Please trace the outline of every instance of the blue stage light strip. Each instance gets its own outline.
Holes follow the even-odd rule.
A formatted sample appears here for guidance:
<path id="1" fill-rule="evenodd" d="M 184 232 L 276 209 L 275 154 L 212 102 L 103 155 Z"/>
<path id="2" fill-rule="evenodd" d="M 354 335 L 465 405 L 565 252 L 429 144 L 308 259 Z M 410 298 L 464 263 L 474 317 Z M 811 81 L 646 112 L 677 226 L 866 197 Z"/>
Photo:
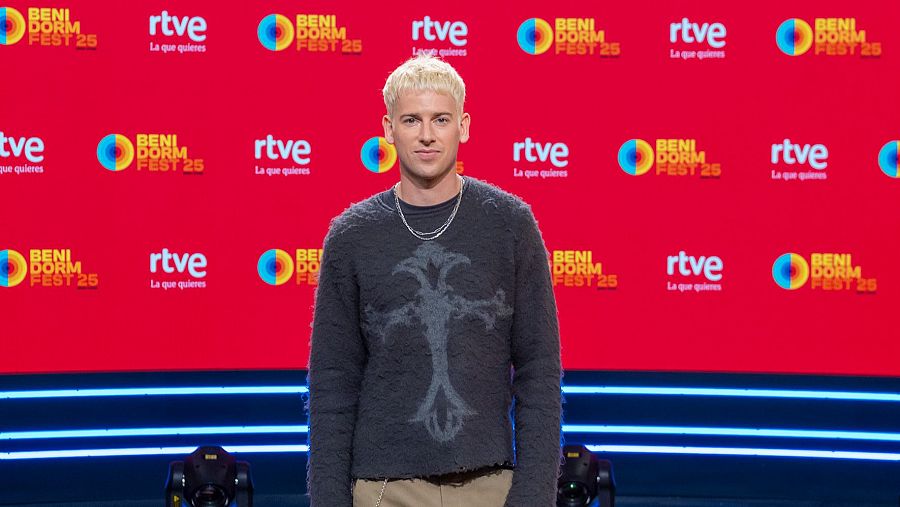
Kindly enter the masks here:
<path id="1" fill-rule="evenodd" d="M 308 392 L 308 388 L 304 386 L 240 386 L 208 387 L 197 386 L 193 387 L 119 388 L 51 390 L 17 391 L 0 391 L 0 400 L 7 399 L 65 398 L 94 397 L 141 396 L 210 395 L 253 394 L 300 394 Z"/>
<path id="2" fill-rule="evenodd" d="M 783 457 L 815 458 L 824 459 L 844 459 L 878 461 L 900 461 L 900 453 L 891 453 L 817 450 L 789 449 L 754 448 L 705 447 L 652 446 L 638 445 L 587 445 L 586 447 L 593 452 L 608 453 L 634 453 L 667 454 L 734 456 Z"/>
<path id="3" fill-rule="evenodd" d="M 777 457 L 790 457 L 832 459 L 846 459 L 876 461 L 900 461 L 900 453 L 890 453 L 788 449 L 697 447 L 618 445 L 587 445 L 592 452 L 609 453 L 689 454 L 694 455 Z M 62 450 L 7 452 L 0 452 L 0 460 L 14 460 L 60 458 L 85 458 L 108 457 L 168 455 L 187 455 L 194 451 L 197 447 L 166 447 Z M 223 447 L 229 452 L 236 453 L 293 453 L 308 452 L 308 445 L 239 445 Z"/>
<path id="4" fill-rule="evenodd" d="M 870 401 L 881 401 L 900 402 L 900 393 L 803 390 L 716 388 L 669 387 L 638 387 L 616 386 L 563 386 L 563 392 L 567 394 L 583 394 L 644 395 L 693 396 L 710 396 L 733 397 L 812 399 L 833 400 Z"/>
<path id="5" fill-rule="evenodd" d="M 707 436 L 771 437 L 804 438 L 861 440 L 895 442 L 900 442 L 900 433 L 852 431 L 789 429 L 744 428 L 708 427 L 649 426 L 587 425 L 567 424 L 563 426 L 563 432 L 572 433 L 636 434 L 692 435 Z"/>
<path id="6" fill-rule="evenodd" d="M 50 439 L 73 438 L 80 438 L 152 436 L 172 436 L 183 435 L 262 434 L 307 433 L 308 425 L 270 425 L 268 426 L 227 426 L 205 427 L 170 427 L 148 428 L 96 429 L 0 432 L 0 440 Z"/>
<path id="7" fill-rule="evenodd" d="M 120 448 L 112 449 L 87 449 L 9 452 L 0 452 L 0 460 L 22 460 L 26 459 L 108 457 L 141 456 L 170 455 L 187 455 L 193 452 L 197 447 L 181 447 Z M 230 453 L 285 453 L 308 452 L 308 445 L 238 445 L 222 447 Z"/>
<path id="8" fill-rule="evenodd" d="M 719 388 L 599 386 L 575 386 L 571 385 L 562 387 L 564 394 L 620 395 L 700 396 L 807 399 L 865 401 L 877 401 L 900 402 L 900 393 L 803 390 Z M 135 396 L 217 395 L 242 394 L 305 394 L 309 389 L 305 386 L 290 385 L 286 386 L 179 387 L 130 388 L 11 391 L 0 391 L 0 400 L 9 399 Z"/>
<path id="9" fill-rule="evenodd" d="M 748 428 L 659 426 L 587 425 L 565 424 L 562 428 L 565 433 L 601 434 L 685 435 L 711 436 L 768 437 L 835 439 L 900 442 L 900 433 L 825 430 Z M 307 434 L 308 425 L 262 425 L 258 426 L 169 427 L 143 428 L 97 429 L 25 431 L 0 432 L 0 440 L 126 437 L 195 435 L 296 434 Z"/>

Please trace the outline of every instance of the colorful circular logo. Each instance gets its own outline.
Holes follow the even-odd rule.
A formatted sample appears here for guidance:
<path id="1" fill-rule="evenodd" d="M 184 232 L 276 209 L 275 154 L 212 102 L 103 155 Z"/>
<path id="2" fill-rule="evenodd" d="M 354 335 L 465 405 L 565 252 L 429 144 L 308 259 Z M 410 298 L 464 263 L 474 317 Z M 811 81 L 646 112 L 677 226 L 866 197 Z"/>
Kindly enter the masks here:
<path id="1" fill-rule="evenodd" d="M 285 251 L 278 249 L 270 249 L 262 254 L 258 261 L 258 274 L 263 281 L 271 285 L 281 285 L 289 281 L 294 271 L 294 264 L 290 255 Z"/>
<path id="2" fill-rule="evenodd" d="M 132 163 L 135 154 L 133 144 L 126 136 L 117 134 L 110 134 L 102 138 L 97 148 L 97 156 L 99 161 L 103 167 L 111 171 L 120 171 L 125 169 Z"/>
<path id="3" fill-rule="evenodd" d="M 900 140 L 895 140 L 887 142 L 880 150 L 878 159 L 881 170 L 888 176 L 894 178 L 900 177 L 898 173 L 898 165 L 900 165 L 900 156 L 898 156 L 898 151 L 900 151 Z"/>
<path id="4" fill-rule="evenodd" d="M 633 176 L 642 175 L 649 171 L 653 164 L 653 152 L 651 146 L 646 141 L 639 139 L 631 139 L 623 144 L 618 153 L 618 162 L 623 171 Z"/>
<path id="5" fill-rule="evenodd" d="M 258 38 L 261 44 L 267 49 L 274 51 L 280 51 L 285 49 L 290 46 L 294 38 L 294 29 L 289 19 L 285 16 L 278 14 L 270 14 L 262 19 L 258 26 Z"/>
<path id="6" fill-rule="evenodd" d="M 396 148 L 383 137 L 372 137 L 363 144 L 361 151 L 361 159 L 364 166 L 370 171 L 376 173 L 383 173 L 390 170 L 396 162 L 397 158 Z"/>
<path id="7" fill-rule="evenodd" d="M 809 266 L 806 260 L 798 254 L 792 253 L 787 253 L 778 257 L 773 265 L 772 270 L 773 277 L 775 281 L 781 288 L 789 290 L 794 290 L 803 286 L 809 278 Z"/>
<path id="8" fill-rule="evenodd" d="M 530 18 L 523 22 L 519 27 L 517 33 L 517 40 L 521 49 L 527 53 L 534 55 L 542 54 L 549 50 L 553 41 L 553 33 L 548 22 L 539 18 Z"/>
<path id="9" fill-rule="evenodd" d="M 14 44 L 21 40 L 25 33 L 26 25 L 25 19 L 20 12 L 15 9 L 8 7 L 0 7 L 0 44 L 5 45 Z"/>
<path id="10" fill-rule="evenodd" d="M 807 52 L 811 47 L 813 40 L 813 31 L 809 24 L 803 20 L 798 18 L 792 18 L 783 22 L 778 28 L 776 32 L 776 41 L 779 48 L 782 52 L 790 56 L 798 56 Z"/>
<path id="11" fill-rule="evenodd" d="M 27 265 L 24 257 L 19 253 L 13 250 L 0 250 L 0 286 L 5 287 L 13 287 L 19 285 L 25 279 L 27 272 Z"/>

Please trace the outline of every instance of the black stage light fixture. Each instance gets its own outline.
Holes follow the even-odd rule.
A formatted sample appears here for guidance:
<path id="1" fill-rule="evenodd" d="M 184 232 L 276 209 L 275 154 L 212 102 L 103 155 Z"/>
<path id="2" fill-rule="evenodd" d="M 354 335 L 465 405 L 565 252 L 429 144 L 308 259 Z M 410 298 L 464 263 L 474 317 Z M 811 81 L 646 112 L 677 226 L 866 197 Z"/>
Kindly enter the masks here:
<path id="1" fill-rule="evenodd" d="M 166 485 L 166 507 L 252 507 L 252 482 L 248 462 L 238 461 L 221 447 L 213 446 L 205 446 L 198 448 L 183 461 L 170 462 L 169 473 Z"/>
<path id="2" fill-rule="evenodd" d="M 614 507 L 615 485 L 610 461 L 599 459 L 583 445 L 565 445 L 563 449 L 564 462 L 561 475 L 558 481 L 557 499 L 556 507 L 582 507 L 593 505 L 600 507 Z"/>

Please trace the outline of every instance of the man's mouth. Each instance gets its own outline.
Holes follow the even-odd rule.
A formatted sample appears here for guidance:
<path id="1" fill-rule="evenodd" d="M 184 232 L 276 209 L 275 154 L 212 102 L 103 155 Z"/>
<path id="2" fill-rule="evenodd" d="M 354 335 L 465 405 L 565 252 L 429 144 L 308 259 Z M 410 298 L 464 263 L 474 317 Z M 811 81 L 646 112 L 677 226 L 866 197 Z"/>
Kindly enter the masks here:
<path id="1" fill-rule="evenodd" d="M 429 149 L 422 149 L 420 150 L 415 150 L 414 152 L 420 159 L 431 160 L 436 158 L 440 154 L 439 150 Z"/>

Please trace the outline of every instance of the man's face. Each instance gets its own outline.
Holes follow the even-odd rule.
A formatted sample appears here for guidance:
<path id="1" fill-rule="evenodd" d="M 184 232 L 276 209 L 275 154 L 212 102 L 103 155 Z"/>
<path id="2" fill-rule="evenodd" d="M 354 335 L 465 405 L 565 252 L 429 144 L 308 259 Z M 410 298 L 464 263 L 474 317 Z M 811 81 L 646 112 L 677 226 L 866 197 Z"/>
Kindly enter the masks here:
<path id="1" fill-rule="evenodd" d="M 459 114 L 456 102 L 449 94 L 430 91 L 420 91 L 408 90 L 401 93 L 394 107 L 393 116 L 384 115 L 383 122 L 386 140 L 394 145 L 397 151 L 402 171 L 417 179 L 432 180 L 439 179 L 455 168 L 459 142 L 466 142 L 469 135 L 469 125 L 470 119 L 467 113 Z"/>

